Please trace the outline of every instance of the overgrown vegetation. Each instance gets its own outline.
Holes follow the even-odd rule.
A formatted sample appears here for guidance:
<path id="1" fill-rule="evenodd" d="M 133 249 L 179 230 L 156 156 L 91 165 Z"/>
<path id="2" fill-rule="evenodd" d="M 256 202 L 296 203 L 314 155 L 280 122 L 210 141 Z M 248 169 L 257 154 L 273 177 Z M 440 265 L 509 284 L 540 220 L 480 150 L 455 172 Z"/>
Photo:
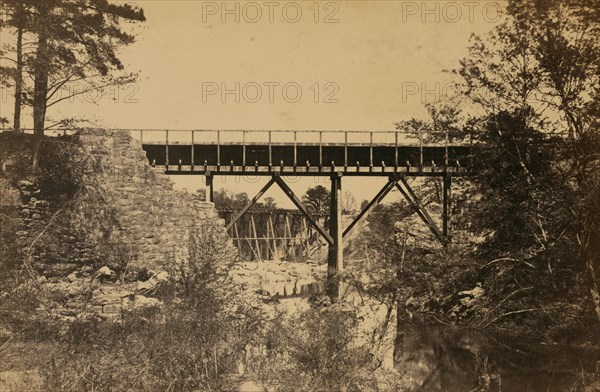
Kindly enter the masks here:
<path id="1" fill-rule="evenodd" d="M 16 188 L 19 181 L 28 181 L 35 182 L 44 193 L 45 197 L 63 201 L 71 198 L 82 188 L 82 178 L 85 168 L 77 133 L 65 134 L 54 137 L 47 137 L 42 140 L 40 150 L 40 169 L 37 174 L 31 166 L 31 162 L 34 145 L 33 136 L 16 132 L 1 132 L 0 137 L 0 164 L 2 168 L 2 177 Z"/>
<path id="2" fill-rule="evenodd" d="M 81 186 L 81 168 L 73 164 L 74 157 L 78 156 L 78 147 L 75 136 L 45 139 L 41 150 L 42 160 L 45 166 L 36 176 L 31 166 L 33 143 L 32 137 L 14 132 L 2 132 L 0 136 L 0 164 L 2 168 L 2 176 L 0 180 L 0 198 L 2 202 L 0 213 L 0 267 L 2 274 L 0 281 L 0 293 L 2 297 L 0 304 L 0 324 L 13 331 L 20 331 L 24 333 L 35 333 L 44 330 L 43 322 L 33 317 L 35 308 L 40 304 L 40 290 L 32 274 L 31 257 L 31 247 L 36 244 L 25 243 L 19 234 L 23 229 L 23 220 L 19 215 L 18 207 L 23 203 L 17 187 L 24 182 L 28 184 L 32 181 L 39 181 L 44 187 L 45 191 L 34 196 L 51 198 L 63 204 L 72 199 Z"/>
<path id="3" fill-rule="evenodd" d="M 162 302 L 161 306 L 124 311 L 118 321 L 94 317 L 73 321 L 65 331 L 64 326 L 53 330 L 45 329 L 45 336 L 39 336 L 38 341 L 53 342 L 46 350 L 47 358 L 39 364 L 43 389 L 48 391 L 87 390 L 109 391 L 118 390 L 146 391 L 225 390 L 231 386 L 229 376 L 236 367 L 241 353 L 248 344 L 257 344 L 265 315 L 254 309 L 241 297 L 226 273 L 228 267 L 235 259 L 222 230 L 215 226 L 204 226 L 194 231 L 190 238 L 191 256 L 183 265 L 174 266 L 170 282 L 152 294 Z"/>
<path id="4" fill-rule="evenodd" d="M 324 307 L 314 306 L 305 311 L 286 318 L 281 316 L 269 324 L 266 335 L 266 346 L 267 356 L 258 363 L 256 371 L 264 385 L 278 391 L 379 391 L 396 390 L 402 387 L 403 380 L 392 371 L 387 372 L 377 367 L 377 360 L 373 356 L 372 347 L 358 336 L 358 316 L 355 309 L 338 304 Z"/>

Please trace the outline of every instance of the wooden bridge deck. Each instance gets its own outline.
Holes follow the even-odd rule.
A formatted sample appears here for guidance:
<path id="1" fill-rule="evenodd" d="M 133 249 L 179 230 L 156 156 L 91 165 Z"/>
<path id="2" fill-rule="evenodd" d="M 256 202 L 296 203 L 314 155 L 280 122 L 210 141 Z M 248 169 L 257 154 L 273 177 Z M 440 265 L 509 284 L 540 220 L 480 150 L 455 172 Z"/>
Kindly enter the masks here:
<path id="1" fill-rule="evenodd" d="M 352 176 L 387 176 L 394 174 L 413 176 L 429 176 L 462 175 L 468 173 L 471 162 L 472 142 L 449 140 L 447 134 L 414 135 L 403 131 L 386 132 L 316 131 L 180 131 L 139 130 L 139 137 L 151 165 L 165 167 L 167 174 L 189 174 L 210 173 L 222 175 L 270 175 L 274 173 L 315 176 L 336 173 Z"/>

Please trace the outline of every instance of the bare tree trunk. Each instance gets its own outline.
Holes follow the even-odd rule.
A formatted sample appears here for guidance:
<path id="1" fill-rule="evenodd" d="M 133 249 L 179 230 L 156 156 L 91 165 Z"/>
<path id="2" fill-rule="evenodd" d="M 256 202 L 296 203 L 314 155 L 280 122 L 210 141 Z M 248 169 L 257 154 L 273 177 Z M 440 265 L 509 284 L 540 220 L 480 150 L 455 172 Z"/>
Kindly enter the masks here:
<path id="1" fill-rule="evenodd" d="M 590 279 L 591 283 L 590 292 L 596 316 L 600 323 L 600 289 L 596 272 L 594 267 L 594 263 L 592 258 L 588 257 L 586 259 L 586 266 L 590 274 Z"/>
<path id="2" fill-rule="evenodd" d="M 34 131 L 34 147 L 33 166 L 36 171 L 38 167 L 40 149 L 43 138 L 45 125 L 45 118 L 47 103 L 48 75 L 48 71 L 47 40 L 46 31 L 42 25 L 39 33 L 35 69 L 33 113 Z"/>
<path id="3" fill-rule="evenodd" d="M 16 55 L 16 63 L 17 61 L 15 79 L 15 94 L 13 130 L 20 131 L 21 123 L 22 92 L 23 66 L 22 41 L 24 28 L 23 3 L 19 1 L 17 12 L 17 32 Z"/>

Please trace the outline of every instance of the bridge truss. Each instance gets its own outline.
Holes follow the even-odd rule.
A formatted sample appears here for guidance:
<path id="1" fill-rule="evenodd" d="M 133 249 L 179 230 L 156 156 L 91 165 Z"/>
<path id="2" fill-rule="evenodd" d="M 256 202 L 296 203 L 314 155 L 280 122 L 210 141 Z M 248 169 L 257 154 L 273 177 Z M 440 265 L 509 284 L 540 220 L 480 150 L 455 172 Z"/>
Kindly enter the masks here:
<path id="1" fill-rule="evenodd" d="M 311 259 L 320 259 L 326 243 L 302 213 L 296 210 L 282 209 L 251 209 L 244 214 L 235 222 L 234 218 L 239 214 L 239 210 L 218 208 L 219 216 L 225 220 L 229 234 L 243 259 L 251 261 L 276 260 L 305 261 Z M 312 215 L 321 225 L 326 226 L 326 214 Z"/>
<path id="2" fill-rule="evenodd" d="M 345 242 L 392 189 L 398 190 L 438 240 L 446 246 L 449 242 L 449 220 L 452 177 L 468 174 L 472 166 L 473 137 L 469 135 L 465 140 L 464 135 L 451 135 L 447 132 L 419 133 L 400 131 L 385 132 L 319 131 L 226 131 L 222 130 L 200 131 L 138 130 L 139 136 L 150 163 L 154 166 L 162 166 L 167 174 L 176 175 L 204 174 L 209 198 L 213 202 L 213 180 L 215 176 L 264 176 L 269 180 L 244 208 L 226 218 L 227 228 L 239 248 L 248 247 L 256 259 L 277 253 L 281 246 L 291 247 L 292 236 L 278 235 L 275 230 L 275 222 L 271 222 L 273 230 L 260 237 L 256 229 L 256 218 L 251 215 L 249 219 L 242 219 L 271 186 L 277 185 L 299 210 L 305 221 L 305 225 L 322 237 L 328 247 L 328 285 L 331 296 L 337 296 L 336 275 L 344 269 L 343 248 Z M 328 176 L 331 181 L 331 202 L 327 229 L 307 208 L 283 179 L 287 176 Z M 342 180 L 344 176 L 387 178 L 387 182 L 345 230 L 342 226 Z M 443 181 L 443 198 L 442 227 L 438 228 L 407 181 L 408 177 L 441 177 Z M 303 228 L 294 240 L 301 252 L 310 252 L 307 239 L 312 234 Z M 242 237 L 234 233 L 243 225 L 248 225 L 250 236 Z"/>

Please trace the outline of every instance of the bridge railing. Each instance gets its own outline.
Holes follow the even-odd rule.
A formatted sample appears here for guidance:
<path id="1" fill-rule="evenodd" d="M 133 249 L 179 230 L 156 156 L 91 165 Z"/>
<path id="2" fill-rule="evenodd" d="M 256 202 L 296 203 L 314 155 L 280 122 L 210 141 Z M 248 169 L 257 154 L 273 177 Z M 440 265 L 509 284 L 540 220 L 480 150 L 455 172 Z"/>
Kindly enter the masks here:
<path id="1" fill-rule="evenodd" d="M 284 166 L 283 161 L 288 159 L 275 159 L 274 151 L 279 149 L 278 156 L 281 158 L 281 146 L 291 147 L 289 159 L 294 167 L 305 165 L 299 154 L 299 148 L 314 147 L 311 151 L 311 164 L 320 168 L 324 166 L 335 165 L 327 157 L 331 158 L 333 148 L 337 148 L 335 166 L 352 167 L 356 161 L 350 159 L 350 149 L 362 148 L 368 152 L 368 162 L 361 161 L 361 165 L 372 167 L 389 165 L 395 167 L 405 165 L 400 159 L 400 149 L 408 147 L 418 150 L 419 157 L 416 166 L 421 167 L 428 165 L 425 161 L 425 150 L 432 147 L 444 150 L 442 162 L 437 161 L 438 165 L 446 167 L 454 165 L 450 158 L 449 149 L 455 147 L 473 147 L 473 135 L 451 135 L 446 132 L 424 132 L 418 133 L 400 130 L 390 131 L 365 131 L 275 130 L 259 131 L 237 130 L 139 130 L 139 138 L 144 145 L 164 145 L 164 160 L 168 166 L 170 162 L 169 148 L 173 146 L 190 145 L 189 161 L 195 162 L 195 146 L 199 145 L 216 147 L 216 155 L 213 159 L 217 165 L 229 166 L 230 162 L 222 154 L 230 146 L 237 146 L 241 148 L 241 156 L 236 156 L 236 160 L 231 160 L 231 165 L 251 166 L 259 164 L 256 155 L 262 153 L 267 162 L 261 162 L 260 166 Z M 376 159 L 377 149 L 386 148 L 386 162 Z"/>

